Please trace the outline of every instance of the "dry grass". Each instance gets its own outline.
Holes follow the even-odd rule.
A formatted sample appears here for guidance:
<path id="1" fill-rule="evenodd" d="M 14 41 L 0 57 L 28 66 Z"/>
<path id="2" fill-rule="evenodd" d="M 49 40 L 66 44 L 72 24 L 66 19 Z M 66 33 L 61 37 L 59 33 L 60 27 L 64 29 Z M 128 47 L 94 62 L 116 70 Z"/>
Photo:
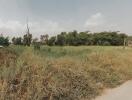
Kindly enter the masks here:
<path id="1" fill-rule="evenodd" d="M 90 100 L 100 94 L 104 88 L 112 88 L 119 85 L 124 82 L 132 78 L 132 49 L 128 47 L 125 51 L 120 47 L 44 47 L 39 51 L 35 51 L 31 48 L 27 48 L 19 47 L 15 47 L 12 49 L 5 49 L 0 50 L 0 57 L 3 59 L 0 59 L 0 96 L 0 100 L 84 100 L 82 99 Z M 14 60 L 9 60 L 8 57 L 12 58 Z M 8 62 L 8 65 L 2 62 Z"/>

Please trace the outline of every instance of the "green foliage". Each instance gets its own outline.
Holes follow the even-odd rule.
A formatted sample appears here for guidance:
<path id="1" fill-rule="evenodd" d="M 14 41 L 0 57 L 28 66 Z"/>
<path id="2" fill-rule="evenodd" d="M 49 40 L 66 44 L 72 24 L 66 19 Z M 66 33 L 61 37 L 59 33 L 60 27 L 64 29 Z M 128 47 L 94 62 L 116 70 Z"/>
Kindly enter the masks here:
<path id="1" fill-rule="evenodd" d="M 33 44 L 34 48 L 34 50 L 40 50 L 40 46 L 41 46 L 40 42 L 37 42 Z"/>
<path id="2" fill-rule="evenodd" d="M 124 39 L 128 37 L 126 34 L 120 34 L 117 32 L 103 32 L 97 33 L 81 32 L 74 31 L 72 32 L 67 32 L 69 33 L 63 32 L 62 33 L 57 35 L 57 37 L 51 37 L 49 40 L 49 45 L 58 45 L 63 46 L 68 45 L 72 46 L 87 45 L 103 45 L 112 46 L 110 45 L 115 46 L 119 46 L 124 44 Z"/>
<path id="3" fill-rule="evenodd" d="M 43 45 L 47 45 L 52 46 L 56 45 L 57 46 L 74 46 L 89 45 L 112 46 L 119 46 L 124 45 L 124 40 L 125 40 L 130 37 L 125 34 L 116 32 L 103 32 L 95 33 L 91 33 L 87 31 L 83 32 L 78 32 L 75 30 L 76 31 L 68 32 L 62 32 L 56 36 L 53 36 L 49 38 L 49 36 L 47 35 L 42 35 L 40 36 L 40 40 L 39 42 L 38 38 L 32 39 L 32 34 L 25 34 L 22 39 L 21 37 L 15 38 L 15 36 L 12 40 L 13 44 L 18 45 L 22 45 L 22 44 L 26 46 L 30 46 L 30 45 L 35 43 L 33 42 L 38 42 Z"/>
<path id="4" fill-rule="evenodd" d="M 67 35 L 67 44 L 70 45 L 77 46 L 78 44 L 78 32 L 76 31 L 72 31 L 74 32 L 69 32 Z"/>
<path id="5" fill-rule="evenodd" d="M 36 53 L 39 55 L 41 55 L 51 58 L 56 58 L 63 57 L 67 56 L 80 58 L 80 59 L 84 57 L 85 56 L 87 56 L 85 55 L 91 53 L 91 49 L 90 48 L 86 48 L 83 46 L 78 49 L 79 48 L 69 47 L 68 48 L 66 47 L 52 46 L 53 47 L 46 46 L 42 46 L 40 51 Z"/>
<path id="6" fill-rule="evenodd" d="M 8 37 L 6 37 L 0 36 L 0 45 L 5 46 L 9 46 L 9 41 Z"/>
<path id="7" fill-rule="evenodd" d="M 23 38 L 23 44 L 27 46 L 30 46 L 32 41 L 32 34 L 25 34 Z"/>
<path id="8" fill-rule="evenodd" d="M 23 45 L 23 42 L 21 37 L 16 37 L 18 38 L 14 37 L 12 39 L 12 43 L 15 45 Z"/>
<path id="9" fill-rule="evenodd" d="M 64 32 L 60 33 L 62 34 L 57 35 L 57 38 L 56 45 L 64 46 L 66 43 L 66 33 Z"/>
<path id="10" fill-rule="evenodd" d="M 55 45 L 56 41 L 56 37 L 54 36 L 52 37 L 48 40 L 48 45 L 51 46 Z"/>

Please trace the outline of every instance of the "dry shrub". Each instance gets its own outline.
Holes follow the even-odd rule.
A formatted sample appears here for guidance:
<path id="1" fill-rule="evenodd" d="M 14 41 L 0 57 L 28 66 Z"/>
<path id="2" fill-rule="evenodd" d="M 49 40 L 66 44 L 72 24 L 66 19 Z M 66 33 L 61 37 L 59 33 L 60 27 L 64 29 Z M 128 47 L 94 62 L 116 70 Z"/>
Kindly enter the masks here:
<path id="1" fill-rule="evenodd" d="M 118 85 L 131 78 L 132 77 L 132 73 L 130 69 L 132 69 L 132 66 L 129 65 L 132 63 L 130 60 L 132 60 L 132 59 L 129 59 L 128 55 L 132 54 L 132 53 L 128 53 L 130 54 L 123 52 L 125 53 L 121 53 L 116 51 L 105 51 L 103 52 L 96 52 L 92 53 L 86 58 L 87 60 L 85 67 L 85 72 L 86 70 L 88 75 L 89 73 L 94 79 L 95 80 L 98 82 L 100 82 L 104 84 L 106 88 L 107 87 L 114 87 Z"/>

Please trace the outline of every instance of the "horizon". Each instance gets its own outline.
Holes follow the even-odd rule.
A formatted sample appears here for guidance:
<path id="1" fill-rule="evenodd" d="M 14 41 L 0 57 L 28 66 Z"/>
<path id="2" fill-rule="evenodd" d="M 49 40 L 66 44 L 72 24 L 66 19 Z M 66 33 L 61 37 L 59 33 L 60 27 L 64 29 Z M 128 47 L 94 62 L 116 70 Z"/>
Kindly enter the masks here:
<path id="1" fill-rule="evenodd" d="M 63 31 L 69 32 L 70 31 L 76 30 L 80 32 L 81 31 L 101 32 L 104 31 L 120 31 L 121 33 L 125 33 L 129 35 L 131 35 L 132 30 L 131 25 L 132 27 L 132 23 L 131 16 L 132 16 L 131 12 L 132 8 L 131 5 L 132 1 L 128 0 L 121 0 L 123 1 L 117 0 L 110 0 L 112 1 L 100 0 L 101 1 L 96 0 L 90 1 L 92 0 L 66 0 L 68 1 L 60 0 L 11 0 L 13 1 L 7 0 L 0 0 L 0 13 L 1 11 L 0 18 L 0 34 L 2 34 L 10 37 L 17 36 L 23 36 L 26 32 L 26 20 L 27 16 L 29 18 L 29 22 L 30 30 L 34 37 L 40 36 L 42 34 L 47 34 L 51 36 L 54 35 L 58 34 Z"/>

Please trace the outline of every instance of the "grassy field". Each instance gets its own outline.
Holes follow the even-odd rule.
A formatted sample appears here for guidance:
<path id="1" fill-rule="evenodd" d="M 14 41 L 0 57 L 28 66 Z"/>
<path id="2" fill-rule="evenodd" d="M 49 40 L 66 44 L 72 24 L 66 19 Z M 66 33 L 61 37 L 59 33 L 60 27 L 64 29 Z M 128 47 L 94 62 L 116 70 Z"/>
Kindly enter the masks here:
<path id="1" fill-rule="evenodd" d="M 90 100 L 101 94 L 104 88 L 113 88 L 119 85 L 128 80 L 132 79 L 132 48 L 126 48 L 124 51 L 123 47 L 97 46 L 83 46 L 75 47 L 71 46 L 61 47 L 51 47 L 43 46 L 40 50 L 36 50 L 32 47 L 15 46 L 11 46 L 7 48 L 0 49 L 0 100 Z"/>

